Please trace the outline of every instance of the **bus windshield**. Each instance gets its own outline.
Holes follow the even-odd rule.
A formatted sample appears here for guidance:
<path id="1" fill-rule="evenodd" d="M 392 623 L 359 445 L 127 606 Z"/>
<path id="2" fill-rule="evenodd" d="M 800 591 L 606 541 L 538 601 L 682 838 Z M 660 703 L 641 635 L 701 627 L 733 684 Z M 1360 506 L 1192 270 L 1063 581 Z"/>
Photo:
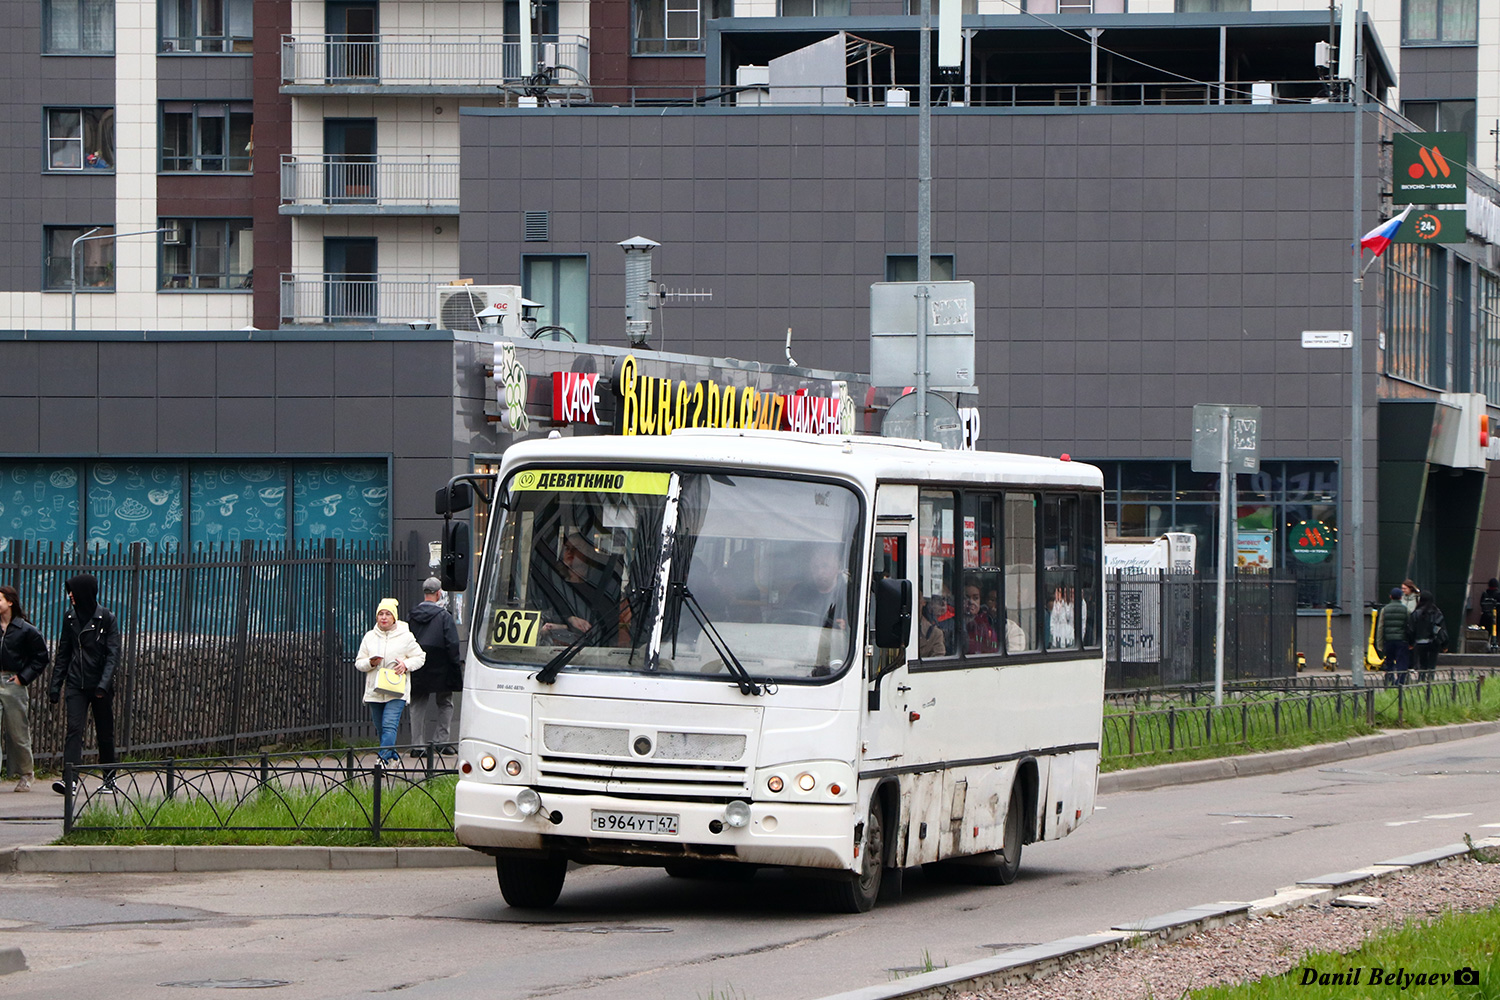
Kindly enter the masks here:
<path id="1" fill-rule="evenodd" d="M 532 670 L 545 666 L 566 647 L 578 646 L 565 667 L 570 671 L 660 672 L 732 681 L 736 659 L 750 676 L 766 680 L 812 680 L 837 675 L 851 659 L 861 503 L 853 490 L 840 484 L 741 474 L 525 468 L 508 478 L 490 555 L 475 651 L 488 666 Z"/>

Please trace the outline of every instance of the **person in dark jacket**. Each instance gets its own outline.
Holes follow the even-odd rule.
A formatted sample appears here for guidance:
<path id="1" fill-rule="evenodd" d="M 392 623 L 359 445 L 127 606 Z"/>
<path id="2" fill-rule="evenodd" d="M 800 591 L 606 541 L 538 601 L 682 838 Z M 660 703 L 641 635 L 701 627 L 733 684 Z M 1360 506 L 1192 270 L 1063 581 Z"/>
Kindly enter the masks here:
<path id="1" fill-rule="evenodd" d="M 1487 639 L 1494 645 L 1496 634 L 1496 626 L 1500 624 L 1497 620 L 1497 609 L 1500 609 L 1500 579 L 1491 577 L 1486 588 L 1481 594 L 1479 601 L 1480 613 L 1479 624 L 1485 631 Z"/>
<path id="2" fill-rule="evenodd" d="M 1416 610 L 1411 614 L 1408 624 L 1408 635 L 1413 647 L 1419 681 L 1430 681 L 1434 677 L 1437 657 L 1443 646 L 1441 635 L 1446 630 L 1444 617 L 1430 592 L 1420 592 Z"/>
<path id="3" fill-rule="evenodd" d="M 1377 625 L 1377 633 L 1384 656 L 1383 668 L 1388 679 L 1399 685 L 1406 683 L 1410 667 L 1411 649 L 1407 636 L 1408 623 L 1410 614 L 1402 600 L 1402 590 L 1399 586 L 1392 588 L 1389 594 L 1389 603 L 1382 608 Z"/>
<path id="4" fill-rule="evenodd" d="M 46 643 L 40 632 L 27 620 L 17 589 L 8 585 L 0 585 L 0 731 L 11 754 L 12 767 L 19 775 L 14 792 L 29 792 L 35 779 L 30 737 L 28 685 L 46 671 L 49 661 Z"/>
<path id="5" fill-rule="evenodd" d="M 66 613 L 58 642 L 49 687 L 49 698 L 54 704 L 65 697 L 66 723 L 64 762 L 77 765 L 82 762 L 83 734 L 88 715 L 92 711 L 101 765 L 117 763 L 114 741 L 113 695 L 115 674 L 120 655 L 120 635 L 114 614 L 98 604 L 98 582 L 91 574 L 79 574 L 65 582 L 70 605 Z M 102 791 L 113 792 L 113 771 L 105 769 Z M 76 791 L 60 780 L 53 783 L 53 789 L 61 795 Z"/>
<path id="6" fill-rule="evenodd" d="M 413 743 L 412 757 L 423 757 L 427 743 L 435 744 L 439 753 L 454 753 L 456 748 L 451 742 L 450 728 L 453 712 L 453 693 L 462 690 L 463 680 L 458 630 L 453 616 L 442 604 L 441 582 L 435 577 L 429 577 L 423 584 L 423 601 L 410 612 L 408 623 L 415 638 L 426 654 L 425 668 L 413 674 L 410 705 Z"/>

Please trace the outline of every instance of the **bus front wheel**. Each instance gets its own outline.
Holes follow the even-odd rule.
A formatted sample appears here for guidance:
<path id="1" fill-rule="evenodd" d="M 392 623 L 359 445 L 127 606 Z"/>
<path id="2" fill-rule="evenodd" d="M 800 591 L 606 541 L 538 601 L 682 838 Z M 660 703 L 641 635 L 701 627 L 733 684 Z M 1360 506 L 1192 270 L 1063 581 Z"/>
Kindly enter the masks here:
<path id="1" fill-rule="evenodd" d="M 881 889 L 884 861 L 884 826 L 882 812 L 878 800 L 872 800 L 866 822 L 860 854 L 860 867 L 858 871 L 844 873 L 842 877 L 831 883 L 831 905 L 834 912 L 851 913 L 868 912 L 875 904 Z"/>
<path id="2" fill-rule="evenodd" d="M 510 907 L 529 909 L 543 909 L 551 907 L 558 900 L 566 876 L 567 862 L 565 857 L 546 858 L 506 855 L 497 855 L 496 860 L 497 877 L 503 898 Z"/>

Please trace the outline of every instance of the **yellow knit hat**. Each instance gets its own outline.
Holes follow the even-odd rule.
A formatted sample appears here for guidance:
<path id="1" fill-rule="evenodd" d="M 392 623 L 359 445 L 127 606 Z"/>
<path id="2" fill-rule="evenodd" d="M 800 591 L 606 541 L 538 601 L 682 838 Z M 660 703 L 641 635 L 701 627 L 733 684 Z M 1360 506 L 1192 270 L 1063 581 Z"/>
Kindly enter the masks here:
<path id="1" fill-rule="evenodd" d="M 399 603 L 397 599 L 393 598 L 385 598 L 378 603 L 377 610 L 377 616 L 380 611 L 389 611 L 393 617 L 399 617 Z"/>

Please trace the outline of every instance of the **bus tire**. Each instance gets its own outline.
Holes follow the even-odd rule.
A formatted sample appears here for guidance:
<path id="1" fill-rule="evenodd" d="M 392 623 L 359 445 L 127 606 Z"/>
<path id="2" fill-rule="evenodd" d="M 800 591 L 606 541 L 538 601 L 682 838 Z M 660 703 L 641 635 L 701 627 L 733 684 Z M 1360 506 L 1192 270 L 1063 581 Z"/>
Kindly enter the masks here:
<path id="1" fill-rule="evenodd" d="M 883 811 L 877 798 L 871 802 L 866 821 L 860 855 L 860 869 L 855 872 L 847 872 L 828 884 L 830 889 L 830 907 L 834 913 L 864 913 L 873 908 L 880 894 L 884 869 L 885 840 Z"/>
<path id="2" fill-rule="evenodd" d="M 563 857 L 548 857 L 542 858 L 501 854 L 496 857 L 497 876 L 502 895 L 509 907 L 526 909 L 547 909 L 558 900 L 566 876 L 567 860 Z"/>

